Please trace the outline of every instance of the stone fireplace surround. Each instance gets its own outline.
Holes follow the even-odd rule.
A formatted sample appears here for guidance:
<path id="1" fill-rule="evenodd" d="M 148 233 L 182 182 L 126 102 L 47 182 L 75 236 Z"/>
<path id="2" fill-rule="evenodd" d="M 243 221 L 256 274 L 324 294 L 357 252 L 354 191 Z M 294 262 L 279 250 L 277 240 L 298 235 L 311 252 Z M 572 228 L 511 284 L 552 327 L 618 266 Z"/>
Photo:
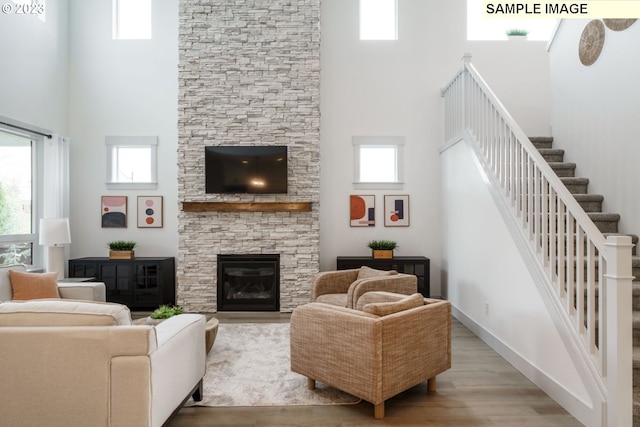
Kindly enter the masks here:
<path id="1" fill-rule="evenodd" d="M 310 284 L 319 267 L 319 156 L 320 112 L 319 107 L 320 61 L 319 0 L 250 0 L 239 2 L 232 0 L 180 0 L 179 39 L 178 159 L 179 245 L 177 264 L 177 302 L 188 311 L 215 312 L 217 307 L 217 254 L 280 254 L 280 311 L 287 312 L 309 300 Z M 288 193 L 281 195 L 224 195 L 204 194 L 204 145 L 288 145 Z M 304 205 L 305 209 L 290 209 L 291 204 Z"/>

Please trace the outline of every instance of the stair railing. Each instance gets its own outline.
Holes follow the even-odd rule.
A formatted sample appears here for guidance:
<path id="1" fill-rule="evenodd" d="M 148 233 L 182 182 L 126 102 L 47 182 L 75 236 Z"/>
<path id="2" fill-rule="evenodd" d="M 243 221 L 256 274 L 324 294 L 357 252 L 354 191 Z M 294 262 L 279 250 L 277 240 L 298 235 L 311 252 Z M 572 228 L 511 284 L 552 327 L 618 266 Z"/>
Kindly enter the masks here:
<path id="1" fill-rule="evenodd" d="M 500 196 L 507 205 L 529 249 L 528 259 L 533 259 L 547 302 L 554 315 L 567 332 L 564 337 L 577 352 L 573 357 L 578 369 L 592 386 L 590 392 L 595 407 L 600 401 L 601 409 L 595 409 L 603 421 L 593 425 L 612 426 L 632 425 L 632 376 L 631 251 L 631 238 L 626 236 L 610 236 L 605 238 L 495 95 L 470 62 L 470 55 L 465 55 L 461 68 L 442 90 L 445 113 L 445 147 L 463 139 L 469 141 L 488 177 L 499 190 Z"/>

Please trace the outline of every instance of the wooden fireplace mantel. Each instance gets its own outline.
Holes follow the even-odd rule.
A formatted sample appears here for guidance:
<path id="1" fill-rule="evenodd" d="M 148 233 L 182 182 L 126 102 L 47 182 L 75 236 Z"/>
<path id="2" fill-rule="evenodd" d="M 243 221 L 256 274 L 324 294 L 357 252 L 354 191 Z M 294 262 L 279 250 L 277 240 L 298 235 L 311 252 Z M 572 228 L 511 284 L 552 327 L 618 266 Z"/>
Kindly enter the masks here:
<path id="1" fill-rule="evenodd" d="M 182 202 L 182 210 L 186 212 L 208 212 L 212 211 L 233 212 L 311 212 L 311 202 Z"/>

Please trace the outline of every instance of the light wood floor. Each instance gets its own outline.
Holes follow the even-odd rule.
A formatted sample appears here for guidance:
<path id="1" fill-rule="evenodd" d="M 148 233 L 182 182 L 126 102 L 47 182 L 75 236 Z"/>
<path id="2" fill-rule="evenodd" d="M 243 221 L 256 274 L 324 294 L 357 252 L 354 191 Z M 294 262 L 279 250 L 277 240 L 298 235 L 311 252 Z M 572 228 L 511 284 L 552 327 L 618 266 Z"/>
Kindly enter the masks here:
<path id="1" fill-rule="evenodd" d="M 303 426 L 308 427 L 387 426 L 455 426 L 482 427 L 486 426 L 515 427 L 561 427 L 582 425 L 454 318 L 452 330 L 452 368 L 437 377 L 437 392 L 427 394 L 426 382 L 387 401 L 385 407 L 385 419 L 376 421 L 373 417 L 373 406 L 365 401 L 355 405 L 271 407 L 239 407 L 213 408 L 193 407 L 181 409 L 176 417 L 169 423 L 167 427 L 271 427 Z M 220 322 L 287 322 L 290 316 L 275 314 L 217 313 Z"/>

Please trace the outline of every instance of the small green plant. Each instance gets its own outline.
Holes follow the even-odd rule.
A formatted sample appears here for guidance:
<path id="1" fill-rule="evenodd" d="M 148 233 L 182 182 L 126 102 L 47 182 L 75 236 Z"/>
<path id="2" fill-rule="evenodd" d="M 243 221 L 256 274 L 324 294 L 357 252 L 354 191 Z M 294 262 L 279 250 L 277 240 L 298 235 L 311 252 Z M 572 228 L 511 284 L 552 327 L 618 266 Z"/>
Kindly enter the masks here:
<path id="1" fill-rule="evenodd" d="M 506 31 L 506 35 L 509 36 L 527 36 L 528 34 L 528 30 L 516 28 L 512 29 L 510 29 Z"/>
<path id="2" fill-rule="evenodd" d="M 121 240 L 117 241 L 113 241 L 108 243 L 108 246 L 110 250 L 117 251 L 129 251 L 133 250 L 136 245 L 136 243 L 132 241 L 124 241 Z"/>
<path id="3" fill-rule="evenodd" d="M 396 248 L 398 244 L 394 241 L 384 240 L 374 240 L 369 242 L 367 246 L 371 249 L 374 250 L 392 250 Z"/>
<path id="4" fill-rule="evenodd" d="M 150 317 L 154 319 L 166 319 L 176 315 L 183 314 L 183 308 L 179 306 L 175 306 L 161 305 L 157 309 L 153 311 Z"/>

